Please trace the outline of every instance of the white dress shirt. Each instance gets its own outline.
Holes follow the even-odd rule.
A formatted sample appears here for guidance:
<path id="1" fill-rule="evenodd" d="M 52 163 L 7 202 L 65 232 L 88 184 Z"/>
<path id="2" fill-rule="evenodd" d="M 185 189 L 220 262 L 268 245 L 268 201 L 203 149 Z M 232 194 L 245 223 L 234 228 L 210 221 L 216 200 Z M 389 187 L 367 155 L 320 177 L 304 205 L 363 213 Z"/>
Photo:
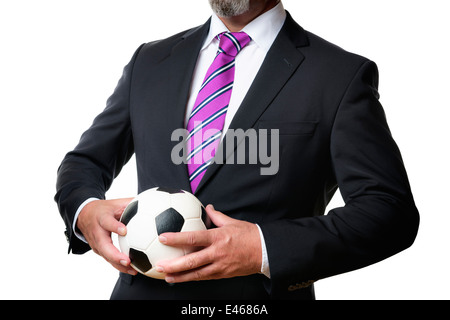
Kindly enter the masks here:
<path id="1" fill-rule="evenodd" d="M 235 76 L 234 83 L 224 125 L 223 132 L 226 132 L 232 120 L 255 78 L 269 50 L 282 27 L 286 17 L 286 13 L 281 2 L 278 5 L 258 17 L 252 21 L 241 30 L 247 33 L 251 38 L 250 43 L 240 51 L 235 60 Z M 219 43 L 216 37 L 220 33 L 229 31 L 220 19 L 213 13 L 211 20 L 210 29 L 199 54 L 191 83 L 190 95 L 187 104 L 185 120 L 185 126 L 187 125 L 188 119 L 193 107 L 199 90 L 209 67 L 212 63 L 216 55 Z M 263 235 L 261 230 L 258 225 L 262 249 L 262 262 L 261 273 L 270 278 L 270 272 L 266 247 Z M 94 198 L 90 198 L 81 204 L 76 213 L 73 226 L 73 230 L 78 238 L 85 242 L 86 241 L 82 234 L 78 233 L 75 228 L 78 216 L 84 206 L 93 201 L 98 199 Z M 221 134 L 223 139 L 225 134 Z"/>

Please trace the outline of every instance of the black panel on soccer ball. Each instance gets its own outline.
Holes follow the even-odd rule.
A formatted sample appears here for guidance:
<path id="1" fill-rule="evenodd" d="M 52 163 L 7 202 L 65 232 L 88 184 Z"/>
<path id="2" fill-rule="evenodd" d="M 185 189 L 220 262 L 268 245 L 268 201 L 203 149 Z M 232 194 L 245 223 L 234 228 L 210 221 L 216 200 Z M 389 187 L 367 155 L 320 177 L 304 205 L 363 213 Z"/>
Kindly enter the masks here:
<path id="1" fill-rule="evenodd" d="M 171 194 L 184 193 L 184 191 L 180 189 L 171 188 L 163 187 L 158 187 L 157 191 L 165 192 Z"/>
<path id="2" fill-rule="evenodd" d="M 147 255 L 143 252 L 132 248 L 130 250 L 129 256 L 132 264 L 133 264 L 140 270 L 145 273 L 146 272 L 152 268 L 152 265 L 148 259 Z"/>
<path id="3" fill-rule="evenodd" d="M 216 227 L 212 222 L 207 213 L 204 207 L 202 205 L 201 208 L 202 213 L 201 218 L 207 229 L 215 228 Z"/>
<path id="4" fill-rule="evenodd" d="M 125 225 L 127 225 L 130 221 L 136 214 L 138 210 L 138 201 L 136 200 L 128 205 L 126 209 L 124 211 L 121 218 L 121 222 Z"/>
<path id="5" fill-rule="evenodd" d="M 204 223 L 206 223 L 207 219 L 208 215 L 207 217 L 207 213 L 204 207 L 202 205 L 201 208 L 202 213 L 201 218 Z"/>
<path id="6" fill-rule="evenodd" d="M 173 208 L 169 208 L 158 215 L 155 219 L 157 230 L 158 235 L 167 232 L 180 232 L 182 228 L 184 223 L 184 219 L 182 215 Z"/>

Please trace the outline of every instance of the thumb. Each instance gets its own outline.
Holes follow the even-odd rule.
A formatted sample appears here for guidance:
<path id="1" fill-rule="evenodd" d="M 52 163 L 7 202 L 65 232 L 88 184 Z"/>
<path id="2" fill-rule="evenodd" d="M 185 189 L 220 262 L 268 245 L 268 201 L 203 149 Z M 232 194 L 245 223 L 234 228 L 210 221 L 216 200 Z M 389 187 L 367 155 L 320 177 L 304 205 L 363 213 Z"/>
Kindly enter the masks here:
<path id="1" fill-rule="evenodd" d="M 235 219 L 233 219 L 227 216 L 221 212 L 216 210 L 212 204 L 210 204 L 205 208 L 209 218 L 211 219 L 211 221 L 215 226 L 220 227 L 230 223 Z"/>

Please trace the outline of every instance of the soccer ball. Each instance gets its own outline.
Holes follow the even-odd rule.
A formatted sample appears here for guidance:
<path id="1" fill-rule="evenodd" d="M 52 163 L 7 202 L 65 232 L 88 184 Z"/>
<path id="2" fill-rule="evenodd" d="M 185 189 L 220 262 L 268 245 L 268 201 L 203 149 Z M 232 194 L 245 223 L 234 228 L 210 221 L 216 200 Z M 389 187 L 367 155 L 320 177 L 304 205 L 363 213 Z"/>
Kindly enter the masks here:
<path id="1" fill-rule="evenodd" d="M 165 274 L 156 271 L 155 267 L 158 261 L 180 257 L 194 250 L 191 248 L 171 247 L 160 243 L 158 239 L 159 235 L 166 232 L 176 232 L 206 230 L 206 212 L 200 201 L 192 194 L 183 190 L 157 187 L 142 192 L 129 203 L 122 214 L 120 221 L 127 226 L 127 232 L 126 236 L 119 236 L 118 239 L 120 248 L 122 252 L 128 255 L 131 261 L 131 266 L 137 271 L 149 277 L 160 279 L 165 279 Z"/>

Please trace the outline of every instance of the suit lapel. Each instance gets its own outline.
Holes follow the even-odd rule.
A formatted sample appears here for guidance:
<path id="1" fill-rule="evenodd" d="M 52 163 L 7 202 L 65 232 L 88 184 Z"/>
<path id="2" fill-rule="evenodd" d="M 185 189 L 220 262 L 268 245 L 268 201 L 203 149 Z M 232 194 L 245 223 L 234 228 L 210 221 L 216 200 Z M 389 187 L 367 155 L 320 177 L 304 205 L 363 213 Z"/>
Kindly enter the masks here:
<path id="1" fill-rule="evenodd" d="M 177 128 L 184 128 L 184 118 L 192 77 L 196 64 L 199 52 L 209 29 L 210 21 L 204 24 L 204 25 L 190 31 L 183 36 L 181 41 L 177 45 L 173 47 L 170 57 L 170 62 L 169 77 L 170 81 L 169 98 L 169 106 L 174 106 L 174 114 L 173 116 L 177 123 Z"/>
<path id="2" fill-rule="evenodd" d="M 254 81 L 231 123 L 229 129 L 241 129 L 246 130 L 253 127 L 256 122 L 287 82 L 302 62 L 304 58 L 302 53 L 296 48 L 307 45 L 308 42 L 305 31 L 294 21 L 288 12 L 284 25 L 267 55 Z M 196 193 L 211 179 L 216 172 L 221 168 L 222 164 L 214 163 L 208 168 L 197 189 Z M 241 141 L 237 141 L 234 150 L 225 150 L 221 163 L 225 163 L 225 161 L 235 150 L 237 146 Z M 226 145 L 227 136 L 225 135 L 222 145 Z"/>
<path id="3" fill-rule="evenodd" d="M 209 30 L 210 19 L 204 25 L 194 29 L 184 35 L 179 43 L 173 47 L 171 54 L 167 61 L 170 64 L 169 69 L 169 79 L 170 83 L 168 93 L 168 106 L 167 110 L 171 112 L 168 116 L 171 120 L 171 131 L 184 127 L 184 118 L 192 77 L 196 64 L 199 52 L 206 36 Z M 184 190 L 191 191 L 190 186 L 188 173 L 186 165 L 177 165 L 175 170 L 177 170 L 177 176 L 180 177 L 178 184 Z M 179 142 L 173 142 L 173 146 Z"/>

